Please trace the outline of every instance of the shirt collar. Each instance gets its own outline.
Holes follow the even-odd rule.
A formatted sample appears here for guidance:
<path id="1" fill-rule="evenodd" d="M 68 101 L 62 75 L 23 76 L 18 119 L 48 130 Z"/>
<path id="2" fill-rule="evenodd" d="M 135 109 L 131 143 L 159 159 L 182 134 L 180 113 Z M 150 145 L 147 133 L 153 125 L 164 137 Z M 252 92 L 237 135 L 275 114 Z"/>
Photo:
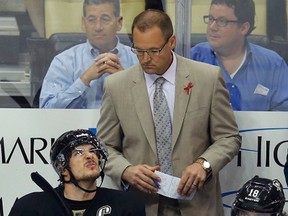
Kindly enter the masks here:
<path id="1" fill-rule="evenodd" d="M 246 59 L 252 55 L 252 52 L 250 44 L 252 43 L 248 42 L 247 38 L 245 44 L 247 53 L 246 58 Z M 215 50 L 211 47 L 213 46 L 210 46 L 211 52 L 214 56 L 217 56 L 216 51 L 213 51 Z"/>
<path id="2" fill-rule="evenodd" d="M 252 55 L 252 51 L 250 43 L 251 45 L 251 43 L 246 40 L 246 44 L 247 54 L 247 58 L 251 56 Z"/>
<path id="3" fill-rule="evenodd" d="M 165 73 L 162 76 L 163 77 L 170 83 L 173 85 L 175 85 L 176 73 L 177 59 L 175 53 L 172 51 L 173 60 L 172 63 Z M 148 88 L 151 88 L 157 78 L 162 77 L 160 76 L 155 74 L 148 74 L 144 72 L 145 79 L 147 84 Z"/>
<path id="4" fill-rule="evenodd" d="M 95 57 L 99 55 L 100 55 L 100 53 L 99 49 L 93 47 L 88 39 L 87 38 L 87 43 L 88 49 L 89 49 L 91 54 Z M 118 36 L 116 34 L 117 42 L 117 43 L 115 47 L 111 50 L 109 51 L 117 55 L 119 52 L 121 44 Z"/>

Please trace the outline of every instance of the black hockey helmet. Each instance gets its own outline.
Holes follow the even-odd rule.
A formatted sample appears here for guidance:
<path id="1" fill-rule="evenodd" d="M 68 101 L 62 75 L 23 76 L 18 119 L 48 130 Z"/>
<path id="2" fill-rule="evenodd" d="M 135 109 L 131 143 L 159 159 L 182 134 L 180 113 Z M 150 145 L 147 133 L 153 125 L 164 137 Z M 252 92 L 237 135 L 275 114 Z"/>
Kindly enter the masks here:
<path id="1" fill-rule="evenodd" d="M 85 129 L 79 129 L 75 130 L 71 130 L 62 134 L 52 145 L 50 153 L 50 159 L 53 166 L 57 173 L 61 179 L 61 174 L 64 169 L 69 165 L 69 161 L 71 156 L 71 152 L 78 146 L 85 144 L 90 144 L 94 146 L 98 151 L 98 156 L 100 164 L 101 172 L 103 172 L 108 155 L 108 153 L 105 144 L 99 139 L 90 131 Z"/>
<path id="2" fill-rule="evenodd" d="M 282 215 L 285 202 L 285 198 L 282 185 L 278 179 L 273 180 L 265 178 L 261 178 L 255 175 L 251 180 L 247 181 L 237 193 L 235 200 L 232 206 L 231 216 L 236 216 L 239 210 L 243 210 L 248 211 L 260 213 L 269 213 L 273 216 L 278 216 Z"/>

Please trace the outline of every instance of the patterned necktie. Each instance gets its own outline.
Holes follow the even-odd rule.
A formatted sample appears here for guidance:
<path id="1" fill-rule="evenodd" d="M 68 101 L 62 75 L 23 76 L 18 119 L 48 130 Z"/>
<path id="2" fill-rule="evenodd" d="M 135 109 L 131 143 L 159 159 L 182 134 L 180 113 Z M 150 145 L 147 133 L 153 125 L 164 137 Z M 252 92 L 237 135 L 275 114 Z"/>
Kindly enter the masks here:
<path id="1" fill-rule="evenodd" d="M 153 101 L 154 121 L 156 137 L 157 149 L 158 158 L 160 166 L 161 171 L 168 174 L 172 174 L 172 126 L 169 111 L 168 104 L 165 96 L 163 90 L 162 92 L 162 87 L 165 81 L 166 80 L 162 77 L 156 79 L 155 84 L 155 91 Z"/>

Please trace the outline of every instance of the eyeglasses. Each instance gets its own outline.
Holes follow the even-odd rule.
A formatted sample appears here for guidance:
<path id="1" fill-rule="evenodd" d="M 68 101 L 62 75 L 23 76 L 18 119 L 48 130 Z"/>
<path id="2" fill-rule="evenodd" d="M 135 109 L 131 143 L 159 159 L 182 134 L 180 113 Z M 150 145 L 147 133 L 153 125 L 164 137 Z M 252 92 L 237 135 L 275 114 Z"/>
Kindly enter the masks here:
<path id="1" fill-rule="evenodd" d="M 99 18 L 93 17 L 95 16 L 87 17 L 86 18 L 86 19 L 89 25 L 93 26 L 96 25 L 97 22 L 100 22 L 101 25 L 108 25 L 113 21 L 112 17 L 105 15 L 103 16 L 102 16 Z"/>
<path id="2" fill-rule="evenodd" d="M 204 23 L 210 25 L 215 21 L 216 25 L 220 27 L 225 27 L 230 23 L 239 23 L 239 21 L 237 20 L 228 20 L 224 18 L 218 18 L 216 19 L 209 15 L 205 15 L 207 16 L 203 16 Z"/>
<path id="3" fill-rule="evenodd" d="M 88 149 L 75 148 L 72 152 L 72 156 L 79 157 L 83 156 L 86 152 L 90 153 L 91 154 L 95 154 L 99 159 L 100 154 L 98 149 L 94 148 Z"/>
<path id="4" fill-rule="evenodd" d="M 133 44 L 132 43 L 131 51 L 137 55 L 138 56 L 143 56 L 145 52 L 146 53 L 151 57 L 151 58 L 155 56 L 158 56 L 168 42 L 170 40 L 168 39 L 163 45 L 161 48 L 157 49 L 153 49 L 145 50 L 139 49 L 132 47 L 135 45 Z"/>

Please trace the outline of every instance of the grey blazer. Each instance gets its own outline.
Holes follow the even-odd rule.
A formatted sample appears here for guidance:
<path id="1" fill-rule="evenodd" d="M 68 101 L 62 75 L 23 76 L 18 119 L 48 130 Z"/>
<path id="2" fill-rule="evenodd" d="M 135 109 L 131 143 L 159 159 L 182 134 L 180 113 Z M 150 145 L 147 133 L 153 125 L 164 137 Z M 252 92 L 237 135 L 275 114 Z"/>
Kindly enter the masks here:
<path id="1" fill-rule="evenodd" d="M 224 216 L 218 172 L 238 153 L 241 143 L 239 133 L 233 112 L 229 103 L 229 95 L 226 89 L 219 67 L 193 61 L 176 55 L 177 60 L 175 104 L 173 116 L 172 155 L 174 175 L 180 177 L 182 171 L 199 157 L 203 157 L 210 162 L 213 173 L 212 179 L 206 183 L 203 190 L 197 192 L 192 201 L 179 201 L 182 216 L 206 216 Z M 141 66 L 137 64 L 125 70 L 105 78 L 104 92 L 100 117 L 97 127 L 97 134 L 108 146 L 109 155 L 105 172 L 120 186 L 121 176 L 126 167 L 130 165 L 145 164 L 153 166 L 157 163 L 156 143 L 152 113 L 150 107 L 144 75 Z M 139 192 L 146 200 L 146 215 L 156 215 L 158 206 L 158 196 L 146 194 Z M 183 89 L 191 82 L 193 86 L 188 93 Z"/>

